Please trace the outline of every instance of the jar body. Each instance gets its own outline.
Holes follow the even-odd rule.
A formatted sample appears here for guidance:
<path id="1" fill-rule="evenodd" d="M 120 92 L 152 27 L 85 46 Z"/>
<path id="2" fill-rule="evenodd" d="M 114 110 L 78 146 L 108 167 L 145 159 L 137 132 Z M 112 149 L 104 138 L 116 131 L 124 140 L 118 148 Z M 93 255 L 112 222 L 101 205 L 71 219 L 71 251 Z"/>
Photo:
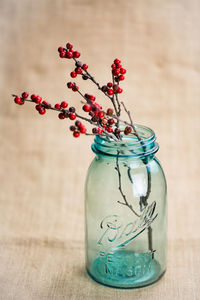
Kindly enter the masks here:
<path id="1" fill-rule="evenodd" d="M 166 180 L 161 165 L 153 155 L 142 159 L 135 157 L 128 156 L 122 157 L 97 154 L 89 168 L 85 189 L 86 244 L 86 265 L 88 273 L 98 282 L 112 287 L 129 288 L 140 287 L 151 284 L 159 279 L 165 271 L 166 267 L 167 235 L 167 216 L 166 193 Z"/>

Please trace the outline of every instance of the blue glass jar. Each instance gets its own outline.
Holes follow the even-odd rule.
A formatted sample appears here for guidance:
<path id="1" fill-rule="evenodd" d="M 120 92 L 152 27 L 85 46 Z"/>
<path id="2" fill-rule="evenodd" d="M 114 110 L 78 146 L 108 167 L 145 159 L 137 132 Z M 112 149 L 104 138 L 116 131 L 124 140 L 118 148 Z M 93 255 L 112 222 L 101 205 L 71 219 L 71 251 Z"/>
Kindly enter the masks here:
<path id="1" fill-rule="evenodd" d="M 88 171 L 85 189 L 86 242 L 86 264 L 87 270 L 91 277 L 98 282 L 109 286 L 123 288 L 131 288 L 142 287 L 151 284 L 159 279 L 164 273 L 166 269 L 167 235 L 167 213 L 166 194 L 167 190 L 165 177 L 161 166 L 155 155 L 158 150 L 158 145 L 155 141 L 156 137 L 153 131 L 145 126 L 137 125 L 136 127 L 140 140 L 134 135 L 124 136 L 119 143 L 104 137 L 96 136 L 92 148 L 96 156 L 92 162 Z"/>

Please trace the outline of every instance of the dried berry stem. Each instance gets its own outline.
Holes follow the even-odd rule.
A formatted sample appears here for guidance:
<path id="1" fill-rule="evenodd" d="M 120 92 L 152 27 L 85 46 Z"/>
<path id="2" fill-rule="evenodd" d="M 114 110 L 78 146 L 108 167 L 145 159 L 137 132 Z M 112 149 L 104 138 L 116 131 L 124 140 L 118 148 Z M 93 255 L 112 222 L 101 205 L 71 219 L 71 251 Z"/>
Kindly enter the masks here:
<path id="1" fill-rule="evenodd" d="M 118 203 L 119 203 L 126 206 L 138 217 L 140 217 L 139 213 L 138 215 L 137 212 L 133 209 L 132 205 L 127 202 L 126 196 L 123 192 L 121 182 L 121 174 L 119 166 L 119 155 L 120 151 L 117 151 L 116 164 L 116 168 L 115 168 L 117 171 L 118 172 L 119 186 L 118 188 L 124 200 L 124 202 L 118 201 Z"/>

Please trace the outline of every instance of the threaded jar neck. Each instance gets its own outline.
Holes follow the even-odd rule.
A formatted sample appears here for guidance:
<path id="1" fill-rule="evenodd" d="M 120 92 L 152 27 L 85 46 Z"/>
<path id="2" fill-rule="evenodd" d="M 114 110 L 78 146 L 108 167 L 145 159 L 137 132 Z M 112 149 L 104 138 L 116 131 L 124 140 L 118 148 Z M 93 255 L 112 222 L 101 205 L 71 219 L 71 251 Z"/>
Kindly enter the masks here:
<path id="1" fill-rule="evenodd" d="M 140 140 L 133 134 L 127 135 L 123 135 L 121 141 L 114 141 L 108 138 L 97 135 L 94 140 L 92 147 L 93 152 L 98 155 L 114 157 L 118 155 L 120 157 L 131 157 L 140 158 L 154 155 L 159 149 L 159 145 L 155 142 L 156 138 L 155 133 L 149 128 L 145 126 L 141 125 L 134 125 L 140 138 Z"/>

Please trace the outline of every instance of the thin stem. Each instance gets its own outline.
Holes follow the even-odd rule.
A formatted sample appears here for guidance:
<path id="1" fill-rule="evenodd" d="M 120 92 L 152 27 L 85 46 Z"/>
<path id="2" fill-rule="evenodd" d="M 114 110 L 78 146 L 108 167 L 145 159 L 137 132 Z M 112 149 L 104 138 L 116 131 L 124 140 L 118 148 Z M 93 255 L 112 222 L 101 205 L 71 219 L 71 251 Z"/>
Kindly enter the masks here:
<path id="1" fill-rule="evenodd" d="M 140 215 L 136 213 L 137 212 L 133 209 L 132 205 L 127 202 L 126 196 L 123 192 L 121 182 L 121 174 L 119 166 L 119 153 L 121 152 L 117 151 L 116 164 L 116 169 L 118 173 L 119 185 L 119 187 L 118 188 L 124 200 L 124 202 L 118 201 L 118 203 L 119 203 L 126 206 L 138 217 L 140 217 Z"/>

